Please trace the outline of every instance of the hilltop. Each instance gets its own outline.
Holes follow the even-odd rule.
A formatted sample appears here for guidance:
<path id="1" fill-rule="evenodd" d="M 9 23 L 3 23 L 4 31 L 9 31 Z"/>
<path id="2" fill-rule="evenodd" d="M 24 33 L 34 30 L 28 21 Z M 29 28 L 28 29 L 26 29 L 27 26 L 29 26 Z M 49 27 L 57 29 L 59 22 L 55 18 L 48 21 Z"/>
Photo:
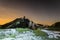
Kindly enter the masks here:
<path id="1" fill-rule="evenodd" d="M 28 28 L 32 29 L 43 28 L 50 30 L 60 30 L 60 22 L 56 22 L 50 26 L 48 25 L 38 24 L 32 21 L 24 16 L 23 18 L 17 18 L 14 20 L 10 22 L 3 25 L 0 25 L 0 28 L 3 29 L 16 28 Z"/>
<path id="2" fill-rule="evenodd" d="M 43 26 L 42 24 L 38 24 L 30 20 L 24 16 L 23 18 L 17 18 L 14 20 L 1 26 L 1 28 L 5 29 L 6 28 L 25 28 L 36 29 L 40 26 L 44 27 Z"/>

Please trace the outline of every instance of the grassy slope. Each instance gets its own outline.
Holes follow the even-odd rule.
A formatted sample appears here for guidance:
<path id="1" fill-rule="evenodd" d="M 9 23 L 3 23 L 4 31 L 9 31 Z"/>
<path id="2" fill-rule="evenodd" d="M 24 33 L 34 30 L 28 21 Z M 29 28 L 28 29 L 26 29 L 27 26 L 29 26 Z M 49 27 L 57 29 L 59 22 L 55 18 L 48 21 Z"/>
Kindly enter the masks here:
<path id="1" fill-rule="evenodd" d="M 35 30 L 33 30 L 33 33 L 37 36 L 47 36 L 47 33 L 43 32 L 39 29 Z M 16 30 L 19 32 L 30 31 L 32 29 L 24 28 L 17 28 Z"/>
<path id="2" fill-rule="evenodd" d="M 47 37 L 47 34 L 44 32 L 43 32 L 39 29 L 35 30 L 33 30 L 33 32 L 36 36 Z M 24 28 L 17 28 L 15 29 L 19 32 L 30 31 L 32 29 Z M 12 35 L 11 33 L 10 37 L 15 38 L 15 35 Z M 0 38 L 3 37 L 4 39 L 5 35 L 3 33 L 2 36 Z M 0 31 L 5 31 L 5 29 L 0 29 Z M 48 40 L 55 40 L 55 39 L 56 38 L 53 38 L 51 39 Z M 60 39 L 56 39 L 57 40 L 58 40 Z"/>

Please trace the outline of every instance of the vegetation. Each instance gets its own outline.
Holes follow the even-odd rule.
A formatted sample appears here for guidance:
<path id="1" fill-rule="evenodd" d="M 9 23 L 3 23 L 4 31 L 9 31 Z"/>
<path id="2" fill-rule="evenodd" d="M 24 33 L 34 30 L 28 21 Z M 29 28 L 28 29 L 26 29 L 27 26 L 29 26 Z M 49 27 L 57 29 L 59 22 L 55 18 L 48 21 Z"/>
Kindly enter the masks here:
<path id="1" fill-rule="evenodd" d="M 60 22 L 57 22 L 53 24 L 49 27 L 48 26 L 49 30 L 51 30 L 60 31 Z"/>
<path id="2" fill-rule="evenodd" d="M 60 39 L 52 38 L 48 38 L 48 34 L 42 31 L 40 30 L 42 29 L 38 29 L 36 30 L 32 30 L 36 37 L 40 37 L 44 40 L 60 40 Z M 8 35 L 10 36 L 7 36 L 3 33 L 0 35 L 1 36 L 0 39 L 7 38 L 16 38 L 16 34 L 12 34 L 12 33 Z M 16 28 L 16 31 L 20 33 L 26 32 L 27 31 L 31 31 L 31 29 L 25 28 Z M 0 33 L 2 30 L 3 32 L 6 31 L 8 30 L 3 29 L 5 30 L 0 29 Z M 19 36 L 19 35 L 18 34 L 18 36 Z M 33 34 L 33 36 L 34 36 L 34 35 Z M 33 40 L 34 40 L 34 39 L 33 38 Z"/>
<path id="3" fill-rule="evenodd" d="M 17 28 L 15 29 L 19 32 L 29 31 L 31 29 L 25 28 Z"/>
<path id="4" fill-rule="evenodd" d="M 7 23 L 8 24 L 0 25 L 0 28 L 2 28 L 2 29 L 0 29 L 0 31 L 5 31 L 5 28 L 9 29 L 8 28 L 16 28 L 16 31 L 20 33 L 22 33 L 27 31 L 31 31 L 31 29 L 36 36 L 41 36 L 41 37 L 45 37 L 48 38 L 49 40 L 59 40 L 59 39 L 55 39 L 55 38 L 48 38 L 48 34 L 42 31 L 41 31 L 41 29 L 47 28 L 48 30 L 57 30 L 57 31 L 60 31 L 60 22 L 57 22 L 53 24 L 50 26 L 47 25 L 47 26 L 45 26 L 41 24 L 35 24 L 34 22 L 32 22 L 30 20 L 25 18 L 25 16 L 23 18 L 18 18 L 15 20 L 11 22 Z M 9 37 L 15 38 L 16 35 L 12 34 L 9 35 Z M 5 38 L 5 35 L 2 33 L 2 35 L 0 35 L 1 37 L 0 38 Z M 30 22 L 32 23 L 29 25 Z M 2 30 L 3 29 L 3 30 Z M 32 29 L 33 29 L 33 30 Z"/>
<path id="5" fill-rule="evenodd" d="M 9 37 L 14 38 L 15 38 L 16 35 L 12 34 L 11 33 Z"/>
<path id="6" fill-rule="evenodd" d="M 44 36 L 44 37 L 48 36 L 47 33 L 43 32 L 39 29 L 32 31 L 36 34 L 34 35 L 40 36 Z"/>
<path id="7" fill-rule="evenodd" d="M 34 34 L 37 36 L 44 36 L 44 37 L 48 36 L 47 33 L 43 32 L 39 29 L 35 30 L 33 30 Z M 21 32 L 30 31 L 32 29 L 24 28 L 16 28 L 17 31 L 21 33 Z"/>

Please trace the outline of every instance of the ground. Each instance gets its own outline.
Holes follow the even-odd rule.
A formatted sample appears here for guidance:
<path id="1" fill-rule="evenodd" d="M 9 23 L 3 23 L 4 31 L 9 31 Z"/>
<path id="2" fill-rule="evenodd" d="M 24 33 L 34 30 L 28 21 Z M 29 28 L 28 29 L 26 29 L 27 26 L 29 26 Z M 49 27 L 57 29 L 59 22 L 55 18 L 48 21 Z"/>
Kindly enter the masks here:
<path id="1" fill-rule="evenodd" d="M 14 29 L 0 29 L 0 40 L 54 40 L 52 39 L 57 40 L 54 38 L 49 38 L 47 33 L 42 31 L 40 30 L 42 29 L 33 30 L 26 28 L 18 28 Z"/>

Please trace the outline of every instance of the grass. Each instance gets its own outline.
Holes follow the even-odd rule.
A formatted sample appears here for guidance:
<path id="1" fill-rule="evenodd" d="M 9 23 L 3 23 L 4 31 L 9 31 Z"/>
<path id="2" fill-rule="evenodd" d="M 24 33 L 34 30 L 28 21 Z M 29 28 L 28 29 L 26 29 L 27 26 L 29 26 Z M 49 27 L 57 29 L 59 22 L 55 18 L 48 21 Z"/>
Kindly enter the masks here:
<path id="1" fill-rule="evenodd" d="M 10 35 L 11 38 L 15 38 L 15 35 Z"/>
<path id="2" fill-rule="evenodd" d="M 17 28 L 15 29 L 19 32 L 29 31 L 31 29 L 25 28 Z"/>
<path id="3" fill-rule="evenodd" d="M 33 30 L 33 32 L 36 36 L 45 37 L 44 40 L 46 39 L 51 40 L 60 40 L 60 38 L 58 39 L 52 38 L 48 38 L 48 34 L 42 31 L 40 30 L 42 29 L 36 29 L 38 30 Z M 30 31 L 32 29 L 24 28 L 16 28 L 16 32 L 17 31 L 21 33 L 26 31 Z M 11 34 L 10 36 L 9 34 L 9 37 L 14 38 L 17 36 L 15 34 Z M 1 35 L 0 36 L 1 36 L 0 39 L 7 37 L 3 34 Z M 4 31 L 6 30 L 0 29 L 0 31 Z"/>
<path id="4" fill-rule="evenodd" d="M 60 28 L 48 28 L 48 30 L 56 31 L 60 31 Z"/>
<path id="5" fill-rule="evenodd" d="M 42 36 L 46 37 L 47 35 L 47 33 L 43 32 L 39 29 L 32 31 L 34 32 L 36 36 Z"/>
<path id="6" fill-rule="evenodd" d="M 5 29 L 0 29 L 0 31 L 5 31 Z"/>
<path id="7" fill-rule="evenodd" d="M 5 38 L 5 35 L 3 33 L 1 36 L 0 34 L 0 39 Z"/>
<path id="8" fill-rule="evenodd" d="M 33 30 L 34 34 L 37 36 L 47 36 L 47 33 L 46 33 L 42 31 L 40 30 L 42 29 L 36 29 L 38 30 Z M 27 32 L 25 31 L 30 31 L 32 29 L 24 28 L 16 28 L 16 32 L 17 31 L 20 33 Z M 13 37 L 14 37 L 14 35 L 10 35 Z M 1 29 L 0 29 L 1 32 L 3 30 Z"/>
<path id="9" fill-rule="evenodd" d="M 35 30 L 33 30 L 33 33 L 37 36 L 42 36 L 46 37 L 47 35 L 47 33 L 43 32 L 39 29 Z M 16 30 L 21 33 L 21 32 L 30 31 L 30 29 L 26 28 L 17 28 Z"/>

